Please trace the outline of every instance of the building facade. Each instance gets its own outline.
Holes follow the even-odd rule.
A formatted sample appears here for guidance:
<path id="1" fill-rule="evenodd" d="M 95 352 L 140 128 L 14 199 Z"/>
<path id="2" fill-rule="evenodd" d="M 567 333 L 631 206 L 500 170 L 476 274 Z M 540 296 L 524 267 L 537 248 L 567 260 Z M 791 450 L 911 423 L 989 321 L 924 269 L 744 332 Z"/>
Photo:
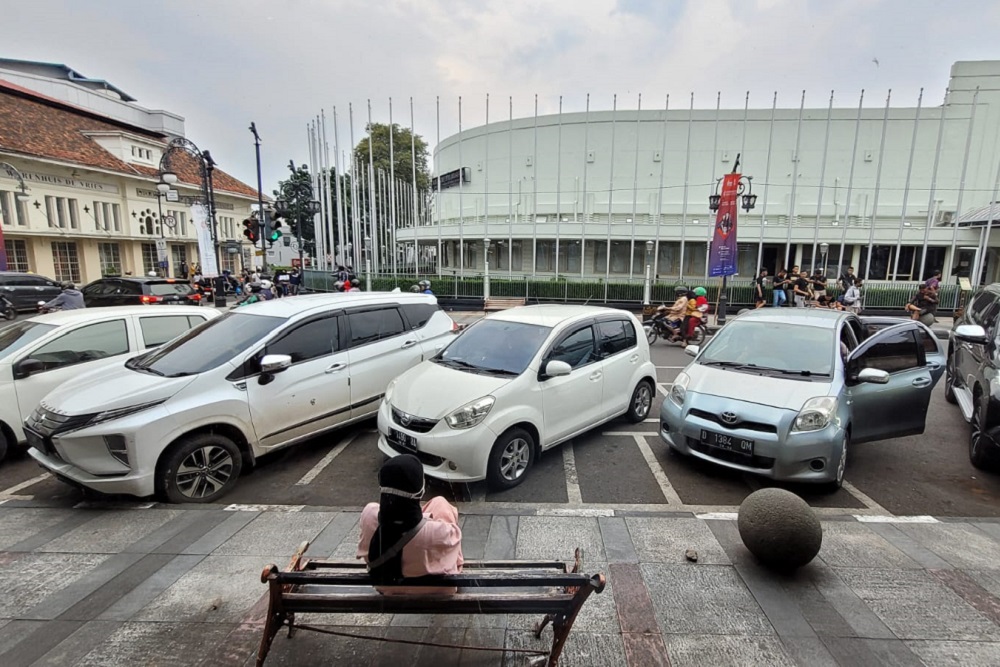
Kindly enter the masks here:
<path id="1" fill-rule="evenodd" d="M 829 105 L 815 108 L 777 106 L 777 97 L 764 109 L 695 109 L 693 98 L 660 100 L 660 108 L 636 110 L 597 111 L 512 119 L 469 129 L 440 141 L 434 152 L 435 181 L 429 209 L 417 225 L 396 232 L 403 256 L 439 257 L 442 273 L 481 272 L 489 251 L 490 270 L 543 276 L 641 278 L 648 262 L 659 279 L 703 277 L 714 220 L 707 203 L 722 175 L 733 170 L 739 155 L 739 171 L 751 177 L 757 206 L 747 214 L 740 210 L 738 276 L 749 277 L 759 268 L 824 265 L 830 274 L 852 265 L 872 279 L 917 280 L 940 268 L 948 275 L 974 276 L 979 266 L 981 282 L 997 280 L 1000 266 L 990 218 L 1000 215 L 1000 206 L 993 208 L 1000 153 L 1000 61 L 954 63 L 945 97 L 925 91 L 919 105 L 902 107 L 881 93 L 878 107 L 869 90 L 851 100 L 831 95 Z"/>
<path id="2" fill-rule="evenodd" d="M 159 161 L 171 140 L 184 135 L 183 118 L 170 112 L 145 110 L 134 99 L 105 81 L 89 79 L 65 66 L 0 59 L 0 161 L 12 165 L 23 178 L 30 199 L 19 202 L 20 183 L 14 171 L 0 164 L 0 223 L 9 270 L 31 272 L 81 285 L 104 276 L 157 274 L 180 278 L 186 268 L 199 261 L 196 233 L 191 217 L 191 204 L 203 201 L 199 167 L 195 159 L 181 149 L 170 151 L 171 167 L 179 176 L 177 201 L 169 201 L 157 190 Z M 213 180 L 218 241 L 242 241 L 242 220 L 248 217 L 258 197 L 255 189 L 216 169 Z M 250 252 L 220 253 L 221 268 L 239 271 Z M 167 267 L 161 267 L 159 246 L 165 247 Z"/>

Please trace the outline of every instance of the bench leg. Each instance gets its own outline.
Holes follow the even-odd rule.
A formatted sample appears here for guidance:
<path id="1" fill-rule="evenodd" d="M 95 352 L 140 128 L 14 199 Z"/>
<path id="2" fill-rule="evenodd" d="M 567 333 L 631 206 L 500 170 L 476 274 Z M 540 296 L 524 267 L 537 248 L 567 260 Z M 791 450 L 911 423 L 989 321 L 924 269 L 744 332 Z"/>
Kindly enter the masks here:
<path id="1" fill-rule="evenodd" d="M 266 658 L 274 638 L 286 620 L 286 614 L 283 612 L 273 612 L 269 609 L 266 619 L 262 638 L 258 651 L 256 663 L 256 667 L 262 667 Z"/>
<path id="2" fill-rule="evenodd" d="M 295 620 L 295 614 L 290 612 L 287 616 L 288 632 L 288 638 L 291 639 L 294 635 L 296 631 L 296 628 L 294 624 Z"/>
<path id="3" fill-rule="evenodd" d="M 540 622 L 536 623 L 533 629 L 534 630 L 535 638 L 540 638 L 546 626 L 553 620 L 553 616 L 550 614 L 546 614 Z"/>
<path id="4" fill-rule="evenodd" d="M 577 616 L 586 601 L 595 588 L 591 585 L 585 585 L 576 590 L 573 607 L 568 614 L 564 616 L 560 615 L 552 619 L 553 627 L 553 642 L 549 657 L 548 667 L 557 667 L 559 658 Z M 603 590 L 603 576 L 599 587 Z"/>

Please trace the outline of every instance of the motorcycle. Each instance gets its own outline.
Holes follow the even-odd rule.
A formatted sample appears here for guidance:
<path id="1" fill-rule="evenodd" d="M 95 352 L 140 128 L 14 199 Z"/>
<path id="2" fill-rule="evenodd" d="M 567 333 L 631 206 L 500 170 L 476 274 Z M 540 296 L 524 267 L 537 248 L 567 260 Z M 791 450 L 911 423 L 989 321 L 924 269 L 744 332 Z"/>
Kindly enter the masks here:
<path id="1" fill-rule="evenodd" d="M 38 301 L 37 304 L 37 309 L 39 313 L 44 314 L 55 312 L 59 312 L 63 309 L 58 306 L 47 308 L 45 307 L 46 301 Z"/>
<path id="2" fill-rule="evenodd" d="M 661 319 L 651 318 L 643 321 L 642 325 L 646 335 L 648 343 L 652 345 L 660 338 L 669 341 L 681 340 L 681 329 L 684 320 L 672 321 Z M 688 340 L 688 344 L 701 345 L 704 341 L 708 334 L 707 328 L 703 320 L 697 324 L 692 337 Z"/>
<path id="3" fill-rule="evenodd" d="M 4 295 L 0 295 L 0 316 L 9 321 L 14 320 L 17 316 L 17 312 L 13 303 Z"/>

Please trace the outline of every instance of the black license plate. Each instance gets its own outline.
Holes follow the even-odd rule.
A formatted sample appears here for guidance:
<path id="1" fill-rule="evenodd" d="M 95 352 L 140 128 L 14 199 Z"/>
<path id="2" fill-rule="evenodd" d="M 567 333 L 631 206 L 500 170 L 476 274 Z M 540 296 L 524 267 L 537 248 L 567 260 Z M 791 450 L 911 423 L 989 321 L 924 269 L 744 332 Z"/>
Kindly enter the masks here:
<path id="1" fill-rule="evenodd" d="M 48 448 L 43 437 L 25 428 L 25 435 L 28 446 L 37 449 L 42 452 L 48 454 Z"/>
<path id="2" fill-rule="evenodd" d="M 747 456 L 753 456 L 754 452 L 754 441 L 729 435 L 706 430 L 702 429 L 700 435 L 701 442 L 707 445 L 730 451 Z"/>
<path id="3" fill-rule="evenodd" d="M 390 429 L 389 439 L 402 448 L 413 452 L 417 452 L 417 444 L 416 440 L 413 436 L 406 434 L 394 429 Z"/>

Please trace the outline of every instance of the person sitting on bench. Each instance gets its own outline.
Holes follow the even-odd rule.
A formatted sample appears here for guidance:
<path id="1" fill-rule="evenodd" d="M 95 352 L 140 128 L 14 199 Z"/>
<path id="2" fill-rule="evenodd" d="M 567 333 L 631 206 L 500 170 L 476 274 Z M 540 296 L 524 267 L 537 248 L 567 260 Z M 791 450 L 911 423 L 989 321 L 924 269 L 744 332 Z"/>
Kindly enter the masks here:
<path id="1" fill-rule="evenodd" d="M 457 590 L 452 587 L 405 587 L 392 585 L 404 578 L 461 573 L 464 560 L 461 547 L 461 530 L 458 524 L 458 510 L 442 497 L 434 497 L 421 507 L 420 501 L 424 493 L 423 468 L 418 458 L 410 454 L 404 454 L 388 460 L 379 471 L 380 502 L 368 504 L 363 510 L 360 521 L 361 532 L 356 558 L 365 558 L 372 579 L 382 585 L 376 587 L 382 594 L 453 594 Z"/>

